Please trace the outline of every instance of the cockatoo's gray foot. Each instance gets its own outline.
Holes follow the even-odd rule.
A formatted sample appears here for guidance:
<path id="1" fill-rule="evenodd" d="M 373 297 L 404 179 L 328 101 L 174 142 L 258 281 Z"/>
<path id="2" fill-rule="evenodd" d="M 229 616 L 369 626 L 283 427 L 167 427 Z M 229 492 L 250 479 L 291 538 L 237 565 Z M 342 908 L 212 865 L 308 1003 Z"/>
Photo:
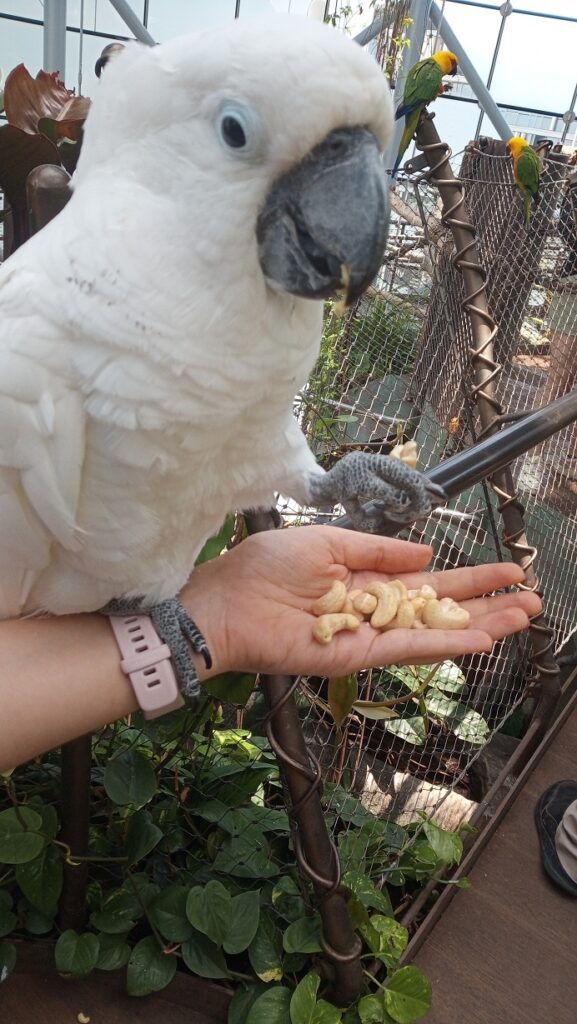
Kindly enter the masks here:
<path id="1" fill-rule="evenodd" d="M 417 471 L 412 469 L 398 459 L 370 453 L 352 452 L 343 457 L 326 475 L 312 478 L 310 486 L 312 503 L 320 505 L 342 503 L 356 528 L 363 532 L 379 533 L 379 518 L 374 515 L 368 517 L 361 506 L 364 501 L 374 500 L 378 502 L 387 518 L 408 524 L 428 514 L 434 506 L 445 501 L 446 497 L 442 489 Z"/>
<path id="2" fill-rule="evenodd" d="M 141 597 L 127 599 L 114 599 L 102 609 L 102 613 L 109 615 L 140 614 L 149 615 L 159 636 L 170 649 L 173 663 L 179 680 L 182 692 L 187 698 L 197 698 L 200 693 L 200 686 L 195 667 L 190 654 L 189 646 L 202 657 L 207 668 L 211 667 L 212 659 L 204 637 L 186 610 L 177 598 L 169 599 L 148 607 Z"/>

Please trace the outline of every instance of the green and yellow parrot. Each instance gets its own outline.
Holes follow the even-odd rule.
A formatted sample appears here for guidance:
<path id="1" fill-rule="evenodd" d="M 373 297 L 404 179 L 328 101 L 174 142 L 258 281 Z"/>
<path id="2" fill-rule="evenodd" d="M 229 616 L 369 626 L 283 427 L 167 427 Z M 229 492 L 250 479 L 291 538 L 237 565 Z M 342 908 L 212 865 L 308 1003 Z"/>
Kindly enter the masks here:
<path id="1" fill-rule="evenodd" d="M 521 137 L 512 137 L 507 144 L 513 159 L 513 170 L 515 182 L 523 197 L 525 229 L 529 232 L 532 213 L 532 205 L 536 206 L 539 200 L 539 189 L 541 166 L 538 155 L 529 143 Z"/>
<path id="2" fill-rule="evenodd" d="M 395 116 L 397 120 L 405 116 L 405 129 L 402 136 L 398 153 L 392 173 L 395 176 L 403 156 L 416 129 L 422 112 L 428 104 L 436 99 L 443 91 L 442 79 L 446 75 L 454 75 L 458 64 L 456 55 L 449 51 L 441 51 L 417 63 L 410 70 L 407 76 L 402 103 L 397 109 Z"/>

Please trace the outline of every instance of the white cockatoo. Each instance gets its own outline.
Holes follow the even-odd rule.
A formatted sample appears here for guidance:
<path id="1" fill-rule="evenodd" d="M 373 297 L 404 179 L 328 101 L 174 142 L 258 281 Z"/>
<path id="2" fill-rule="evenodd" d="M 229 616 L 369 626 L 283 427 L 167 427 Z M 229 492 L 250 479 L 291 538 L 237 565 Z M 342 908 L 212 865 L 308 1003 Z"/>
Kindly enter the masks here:
<path id="1" fill-rule="evenodd" d="M 389 89 L 381 69 L 358 45 L 325 25 L 280 15 L 259 23 L 240 22 L 150 48 L 133 43 L 108 63 L 89 114 L 71 198 L 63 212 L 8 259 L 0 270 L 0 618 L 47 611 L 56 614 L 139 607 L 148 612 L 171 649 L 186 693 L 197 688 L 185 636 L 208 658 L 204 641 L 175 598 L 192 571 L 198 553 L 229 510 L 269 506 L 276 491 L 305 504 L 345 503 L 362 520 L 358 497 L 384 498 L 389 512 L 428 511 L 434 492 L 419 474 L 381 456 L 351 454 L 327 474 L 317 464 L 292 414 L 293 397 L 306 381 L 320 350 L 322 299 L 345 286 L 349 302 L 358 297 L 379 269 L 386 235 L 388 214 L 387 183 L 380 155 L 390 136 L 393 119 Z"/>

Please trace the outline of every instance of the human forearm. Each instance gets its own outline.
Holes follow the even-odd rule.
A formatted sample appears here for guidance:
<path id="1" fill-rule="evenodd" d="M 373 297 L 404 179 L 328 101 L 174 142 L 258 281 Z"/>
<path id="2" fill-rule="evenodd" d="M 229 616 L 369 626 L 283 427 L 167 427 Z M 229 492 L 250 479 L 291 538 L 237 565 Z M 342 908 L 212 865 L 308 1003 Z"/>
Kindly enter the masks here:
<path id="1" fill-rule="evenodd" d="M 0 771 L 4 771 L 67 741 L 97 729 L 136 710 L 137 704 L 129 681 L 120 668 L 120 654 L 107 618 L 95 614 L 3 621 L 0 625 Z M 197 666 L 199 677 L 206 678 L 208 674 L 199 661 Z"/>
<path id="2" fill-rule="evenodd" d="M 528 593 L 511 593 L 488 599 L 478 595 L 519 583 L 523 574 L 517 567 L 505 564 L 480 566 L 434 574 L 424 572 L 432 552 L 426 547 L 324 527 L 304 527 L 253 536 L 227 554 L 195 569 L 180 598 L 206 639 L 214 662 L 209 673 L 199 658 L 195 659 L 199 680 L 227 671 L 338 676 L 378 665 L 430 663 L 490 649 L 494 641 L 527 626 L 527 617 L 540 611 L 539 597 Z M 120 669 L 121 655 L 106 617 L 88 615 L 0 622 L 0 771 L 137 710 L 130 682 Z M 355 633 L 343 634 L 328 646 L 314 641 L 312 605 L 339 578 L 350 589 L 399 575 L 410 588 L 432 581 L 440 597 L 449 595 L 464 603 L 472 618 L 467 630 L 394 630 L 379 635 L 365 622 Z"/>

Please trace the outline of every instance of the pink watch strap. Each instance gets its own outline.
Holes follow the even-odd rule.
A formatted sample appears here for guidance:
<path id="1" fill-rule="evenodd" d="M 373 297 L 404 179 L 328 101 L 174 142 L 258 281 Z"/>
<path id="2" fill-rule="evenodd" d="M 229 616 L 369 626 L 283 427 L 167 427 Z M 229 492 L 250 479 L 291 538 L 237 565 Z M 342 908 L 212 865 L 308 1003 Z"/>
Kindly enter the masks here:
<path id="1" fill-rule="evenodd" d="M 139 706 L 143 712 L 146 719 L 153 719 L 183 706 L 185 702 L 180 692 L 174 670 L 170 661 L 171 653 L 169 647 L 161 641 L 149 616 L 130 614 L 122 616 L 110 615 L 109 620 L 122 656 L 121 669 L 129 678 Z"/>

